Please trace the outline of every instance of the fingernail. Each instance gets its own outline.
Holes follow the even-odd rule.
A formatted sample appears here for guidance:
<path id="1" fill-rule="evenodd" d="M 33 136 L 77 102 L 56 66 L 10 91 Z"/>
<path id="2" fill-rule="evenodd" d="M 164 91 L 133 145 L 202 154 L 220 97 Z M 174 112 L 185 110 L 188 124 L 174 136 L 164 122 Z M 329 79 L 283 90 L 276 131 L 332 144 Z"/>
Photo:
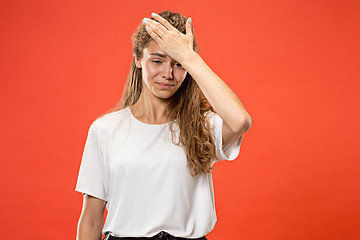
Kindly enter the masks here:
<path id="1" fill-rule="evenodd" d="M 146 23 L 148 19 L 149 18 L 144 18 L 142 22 L 145 24 L 146 24 Z"/>
<path id="2" fill-rule="evenodd" d="M 157 15 L 156 13 L 151 13 L 151 14 L 153 17 Z"/>
<path id="3" fill-rule="evenodd" d="M 191 24 L 192 19 L 190 16 L 189 21 Z"/>

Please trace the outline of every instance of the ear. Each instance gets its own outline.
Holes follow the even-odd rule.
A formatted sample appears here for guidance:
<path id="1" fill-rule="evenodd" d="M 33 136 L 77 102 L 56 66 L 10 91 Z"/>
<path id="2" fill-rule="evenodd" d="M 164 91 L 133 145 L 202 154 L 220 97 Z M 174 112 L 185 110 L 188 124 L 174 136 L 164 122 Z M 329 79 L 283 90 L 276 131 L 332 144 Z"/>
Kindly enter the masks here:
<path id="1" fill-rule="evenodd" d="M 141 64 L 140 59 L 139 60 L 136 56 L 135 58 L 135 63 L 137 68 L 142 68 Z"/>

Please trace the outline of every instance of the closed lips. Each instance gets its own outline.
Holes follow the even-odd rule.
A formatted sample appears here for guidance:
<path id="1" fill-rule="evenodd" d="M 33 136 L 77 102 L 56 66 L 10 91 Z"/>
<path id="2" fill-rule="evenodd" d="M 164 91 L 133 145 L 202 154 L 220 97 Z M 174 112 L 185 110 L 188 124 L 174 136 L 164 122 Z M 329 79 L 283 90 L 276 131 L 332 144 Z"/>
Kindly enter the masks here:
<path id="1" fill-rule="evenodd" d="M 157 83 L 165 86 L 172 86 L 174 85 L 162 83 Z"/>

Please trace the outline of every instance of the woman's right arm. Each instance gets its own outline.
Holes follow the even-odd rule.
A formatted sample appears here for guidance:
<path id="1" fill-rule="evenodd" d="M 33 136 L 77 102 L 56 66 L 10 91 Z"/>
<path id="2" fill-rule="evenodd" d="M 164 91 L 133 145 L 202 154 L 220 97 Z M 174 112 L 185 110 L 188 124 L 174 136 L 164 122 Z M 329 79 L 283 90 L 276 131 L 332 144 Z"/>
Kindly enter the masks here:
<path id="1" fill-rule="evenodd" d="M 80 218 L 78 223 L 77 234 L 76 240 L 101 240 L 102 234 L 103 223 L 104 213 L 106 201 L 89 195 L 84 193 L 83 198 L 83 206 Z"/>

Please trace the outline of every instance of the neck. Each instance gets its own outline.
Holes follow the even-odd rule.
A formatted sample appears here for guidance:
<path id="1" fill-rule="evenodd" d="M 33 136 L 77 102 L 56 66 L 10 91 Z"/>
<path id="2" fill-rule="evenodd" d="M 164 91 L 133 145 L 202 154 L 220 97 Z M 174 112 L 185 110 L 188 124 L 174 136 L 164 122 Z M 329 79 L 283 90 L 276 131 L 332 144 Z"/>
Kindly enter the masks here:
<path id="1" fill-rule="evenodd" d="M 151 123 L 149 124 L 165 123 L 169 121 L 167 112 L 169 99 L 162 99 L 155 96 L 151 93 L 143 89 L 139 99 L 135 104 L 131 106 L 131 110 L 133 115 L 140 120 L 144 122 Z"/>

